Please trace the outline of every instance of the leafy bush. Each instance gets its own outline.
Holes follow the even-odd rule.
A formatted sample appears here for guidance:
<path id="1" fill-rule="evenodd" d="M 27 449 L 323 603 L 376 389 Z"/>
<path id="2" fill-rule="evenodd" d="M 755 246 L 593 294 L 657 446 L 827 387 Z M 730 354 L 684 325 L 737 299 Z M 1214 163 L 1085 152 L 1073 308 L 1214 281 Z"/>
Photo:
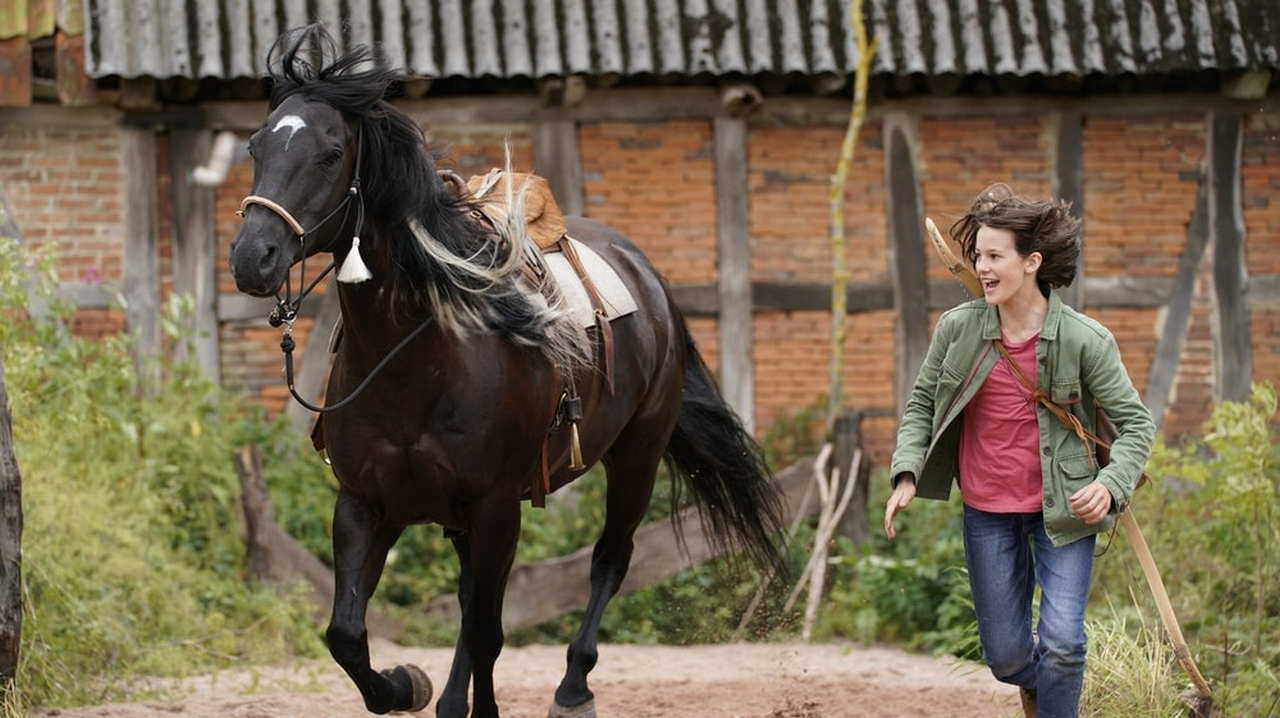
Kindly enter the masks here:
<path id="1" fill-rule="evenodd" d="M 1206 423 L 1204 437 L 1175 448 L 1158 439 L 1147 468 L 1154 485 L 1138 490 L 1132 507 L 1160 568 L 1191 649 L 1204 675 L 1216 685 L 1215 705 L 1231 716 L 1266 715 L 1280 708 L 1280 622 L 1280 557 L 1275 550 L 1280 543 L 1280 448 L 1275 439 L 1276 393 L 1269 385 L 1256 385 L 1248 402 L 1222 402 Z M 1098 565 L 1093 602 L 1125 603 L 1132 591 L 1144 616 L 1157 615 L 1134 554 L 1118 544 Z M 1180 688 L 1190 686 L 1180 670 L 1175 668 Z"/>
<path id="2" fill-rule="evenodd" d="M 0 338 L 14 428 L 15 452 L 22 472 L 25 527 L 23 545 L 24 623 L 15 702 L 24 705 L 69 705 L 130 697 L 141 689 L 133 677 L 182 674 L 243 661 L 273 660 L 292 654 L 317 654 L 321 647 L 302 593 L 282 598 L 271 591 L 246 584 L 244 547 L 239 535 L 239 490 L 231 459 L 237 446 L 253 438 L 279 433 L 248 403 L 225 394 L 188 364 L 164 365 L 162 383 L 153 397 L 138 395 L 126 337 L 94 342 L 72 336 L 60 326 L 67 309 L 54 302 L 52 315 L 33 321 L 26 312 L 29 288 L 51 297 L 52 275 L 47 261 L 32 275 L 29 259 L 14 242 L 0 238 Z M 172 320 L 181 305 L 170 307 Z"/>

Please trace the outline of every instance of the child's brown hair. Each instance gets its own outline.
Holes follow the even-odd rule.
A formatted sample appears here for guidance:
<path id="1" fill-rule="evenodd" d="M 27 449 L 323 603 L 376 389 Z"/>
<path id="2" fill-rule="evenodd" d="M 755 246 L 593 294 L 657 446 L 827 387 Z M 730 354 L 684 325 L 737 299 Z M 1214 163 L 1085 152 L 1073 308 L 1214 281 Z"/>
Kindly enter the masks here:
<path id="1" fill-rule="evenodd" d="M 986 188 L 977 196 L 965 214 L 951 226 L 951 236 L 960 246 L 964 257 L 972 267 L 977 258 L 976 236 L 981 226 L 1012 231 L 1016 249 L 1022 257 L 1037 251 L 1042 255 L 1042 262 L 1036 276 L 1042 292 L 1047 295 L 1049 288 L 1070 286 L 1076 275 L 1080 250 L 1082 221 L 1070 214 L 1070 203 L 1059 200 L 1032 200 L 1016 195 L 1006 184 L 998 183 Z"/>

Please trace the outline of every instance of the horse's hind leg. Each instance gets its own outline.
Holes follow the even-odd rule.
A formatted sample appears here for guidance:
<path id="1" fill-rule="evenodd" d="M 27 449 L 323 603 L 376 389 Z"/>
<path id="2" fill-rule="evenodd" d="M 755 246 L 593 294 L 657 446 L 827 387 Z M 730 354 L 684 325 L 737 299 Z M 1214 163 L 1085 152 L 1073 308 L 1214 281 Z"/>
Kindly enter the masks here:
<path id="1" fill-rule="evenodd" d="M 642 429 L 627 429 L 604 458 L 608 474 L 605 525 L 593 551 L 590 578 L 590 597 L 580 631 L 568 648 L 566 673 L 555 693 L 555 699 L 549 718 L 584 718 L 595 715 L 593 696 L 587 685 L 587 675 L 596 664 L 598 631 L 607 604 L 619 588 L 627 572 L 633 549 L 633 537 L 647 510 L 652 493 L 657 469 L 670 432 L 647 426 Z"/>
<path id="2" fill-rule="evenodd" d="M 388 551 L 400 535 L 401 528 L 382 525 L 367 506 L 349 493 L 339 493 L 334 516 L 335 585 L 333 614 L 326 636 L 331 654 L 358 687 L 370 712 L 381 714 L 396 710 L 421 711 L 430 699 L 430 684 L 425 674 L 415 666 L 402 666 L 380 673 L 374 671 L 370 665 L 365 618 L 367 603 L 380 578 Z"/>

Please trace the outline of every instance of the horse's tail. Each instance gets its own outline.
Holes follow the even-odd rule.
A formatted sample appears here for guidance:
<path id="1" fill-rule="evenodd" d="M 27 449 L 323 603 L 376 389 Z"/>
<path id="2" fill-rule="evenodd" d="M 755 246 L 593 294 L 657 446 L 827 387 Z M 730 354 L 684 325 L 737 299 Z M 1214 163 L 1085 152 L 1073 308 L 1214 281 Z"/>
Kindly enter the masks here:
<path id="1" fill-rule="evenodd" d="M 715 548 L 727 551 L 742 551 L 763 568 L 770 568 L 782 574 L 786 573 L 783 531 L 784 522 L 781 491 L 765 460 L 761 449 L 723 399 L 689 332 L 683 316 L 673 306 L 685 343 L 685 368 L 682 404 L 677 423 L 665 452 L 665 458 L 673 478 L 673 505 L 679 505 L 682 488 L 689 488 L 703 526 Z M 675 522 L 677 538 L 683 544 L 679 522 Z"/>

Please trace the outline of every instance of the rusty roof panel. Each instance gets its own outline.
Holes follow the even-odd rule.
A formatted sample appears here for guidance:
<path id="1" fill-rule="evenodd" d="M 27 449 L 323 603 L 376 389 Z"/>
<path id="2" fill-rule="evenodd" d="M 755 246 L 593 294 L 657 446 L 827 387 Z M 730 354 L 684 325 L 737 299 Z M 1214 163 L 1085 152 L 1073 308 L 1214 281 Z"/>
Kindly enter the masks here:
<path id="1" fill-rule="evenodd" d="M 315 20 L 329 25 L 343 49 L 362 43 L 377 43 L 390 63 L 424 77 L 509 78 L 579 74 L 700 76 L 851 73 L 856 65 L 847 0 L 502 0 L 84 0 L 88 71 L 94 76 L 220 78 L 253 77 L 262 73 L 267 50 L 281 30 Z M 869 30 L 881 40 L 873 71 L 897 75 L 1078 75 L 1279 68 L 1280 57 L 1280 4 L 1273 0 L 865 0 Z"/>

